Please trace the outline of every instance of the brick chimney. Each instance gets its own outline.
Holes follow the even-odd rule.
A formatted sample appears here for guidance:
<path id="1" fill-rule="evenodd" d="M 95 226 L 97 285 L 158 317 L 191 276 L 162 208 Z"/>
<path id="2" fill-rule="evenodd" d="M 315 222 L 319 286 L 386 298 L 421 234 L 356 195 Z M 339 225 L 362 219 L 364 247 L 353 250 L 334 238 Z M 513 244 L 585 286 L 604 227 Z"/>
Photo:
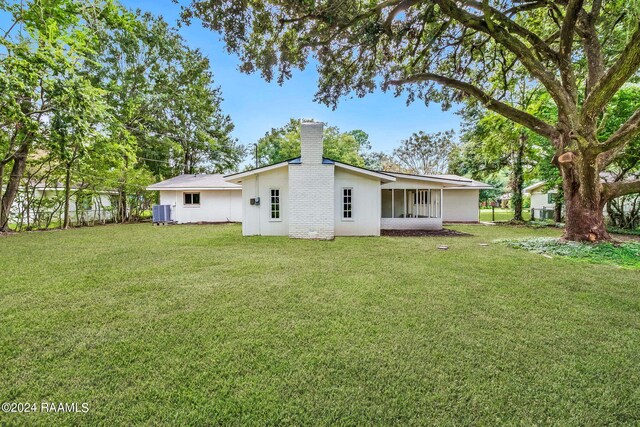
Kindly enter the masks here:
<path id="1" fill-rule="evenodd" d="M 322 122 L 306 121 L 301 121 L 301 162 L 305 164 L 321 164 L 323 155 L 323 128 L 324 124 Z"/>
<path id="2" fill-rule="evenodd" d="M 297 164 L 289 164 L 289 219 L 288 224 L 290 237 L 308 239 L 334 239 L 334 163 L 323 164 L 322 160 L 323 146 L 323 123 L 308 121 L 301 121 L 301 162 Z"/>

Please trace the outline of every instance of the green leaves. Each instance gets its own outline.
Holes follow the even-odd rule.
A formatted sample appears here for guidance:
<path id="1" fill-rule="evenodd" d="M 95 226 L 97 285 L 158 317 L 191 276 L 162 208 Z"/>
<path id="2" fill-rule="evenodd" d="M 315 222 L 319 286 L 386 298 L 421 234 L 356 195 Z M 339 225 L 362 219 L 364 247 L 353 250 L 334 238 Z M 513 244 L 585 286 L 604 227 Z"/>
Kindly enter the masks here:
<path id="1" fill-rule="evenodd" d="M 25 3 L 1 1 L 0 6 L 13 20 L 6 35 L 0 38 L 0 52 L 6 53 L 0 60 L 0 193 L 2 200 L 0 228 L 6 226 L 8 213 L 20 187 L 24 185 L 23 178 L 47 180 L 54 185 L 62 181 L 94 190 L 119 190 L 124 215 L 129 193 L 139 194 L 151 181 L 185 172 L 225 172 L 236 168 L 243 156 L 243 148 L 229 136 L 234 127 L 230 118 L 221 112 L 221 90 L 215 87 L 208 60 L 197 50 L 190 49 L 176 31 L 162 19 L 138 12 L 129 12 L 113 0 L 45 0 Z M 34 155 L 47 162 L 35 161 L 29 157 Z"/>
<path id="2" fill-rule="evenodd" d="M 411 173 L 424 175 L 427 174 L 443 174 L 447 171 L 449 156 L 456 144 L 453 142 L 454 130 L 444 132 L 440 132 L 431 134 L 421 131 L 413 134 L 407 139 L 402 141 L 400 146 L 393 151 L 393 155 L 403 170 L 407 170 Z"/>
<path id="3" fill-rule="evenodd" d="M 361 130 L 356 130 L 342 133 L 337 127 L 329 126 L 324 128 L 324 157 L 358 166 L 365 166 L 364 154 L 371 148 L 367 134 Z M 258 157 L 261 165 L 276 163 L 300 156 L 300 130 L 299 121 L 292 118 L 287 124 L 280 128 L 274 128 L 258 141 Z"/>

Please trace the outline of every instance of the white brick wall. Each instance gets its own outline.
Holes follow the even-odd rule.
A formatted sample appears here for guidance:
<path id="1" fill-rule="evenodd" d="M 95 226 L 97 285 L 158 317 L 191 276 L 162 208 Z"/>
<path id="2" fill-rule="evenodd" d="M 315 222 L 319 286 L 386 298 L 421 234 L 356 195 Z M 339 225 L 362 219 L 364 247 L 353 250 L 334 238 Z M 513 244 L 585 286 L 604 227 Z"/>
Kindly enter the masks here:
<path id="1" fill-rule="evenodd" d="M 288 205 L 289 225 L 289 237 L 309 239 L 334 239 L 334 164 L 289 164 L 289 201 Z"/>
<path id="2" fill-rule="evenodd" d="M 321 164 L 323 155 L 323 123 L 319 122 L 301 122 L 301 160 L 303 164 Z"/>
<path id="3" fill-rule="evenodd" d="M 288 206 L 289 228 L 289 236 L 294 238 L 315 239 L 333 239 L 335 234 L 334 207 L 334 164 L 322 164 L 323 150 L 323 123 L 317 122 L 301 122 L 301 164 L 292 164 L 288 165 L 289 177 L 289 201 Z"/>

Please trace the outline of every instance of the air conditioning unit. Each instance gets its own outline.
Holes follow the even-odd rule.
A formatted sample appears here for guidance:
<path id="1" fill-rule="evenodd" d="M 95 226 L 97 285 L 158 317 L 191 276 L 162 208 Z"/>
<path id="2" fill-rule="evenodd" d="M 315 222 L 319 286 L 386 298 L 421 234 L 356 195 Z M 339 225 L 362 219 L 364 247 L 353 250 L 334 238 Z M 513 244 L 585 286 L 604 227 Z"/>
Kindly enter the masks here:
<path id="1" fill-rule="evenodd" d="M 153 205 L 152 209 L 153 223 L 156 224 L 168 223 L 172 222 L 171 217 L 171 205 Z"/>

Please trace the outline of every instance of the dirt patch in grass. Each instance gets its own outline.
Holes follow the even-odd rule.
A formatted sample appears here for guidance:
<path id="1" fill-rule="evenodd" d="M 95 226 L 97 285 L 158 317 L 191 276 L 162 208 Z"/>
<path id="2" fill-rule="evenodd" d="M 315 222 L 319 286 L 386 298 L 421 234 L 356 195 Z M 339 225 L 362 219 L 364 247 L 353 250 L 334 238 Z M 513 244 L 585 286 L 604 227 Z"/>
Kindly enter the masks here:
<path id="1" fill-rule="evenodd" d="M 466 233 L 448 229 L 434 230 L 421 230 L 417 229 L 407 230 L 384 230 L 385 229 L 381 230 L 381 236 L 404 237 L 468 237 L 474 235 Z"/>
<path id="2" fill-rule="evenodd" d="M 640 235 L 624 234 L 610 233 L 611 237 L 616 241 L 623 242 L 633 241 L 640 242 Z"/>

